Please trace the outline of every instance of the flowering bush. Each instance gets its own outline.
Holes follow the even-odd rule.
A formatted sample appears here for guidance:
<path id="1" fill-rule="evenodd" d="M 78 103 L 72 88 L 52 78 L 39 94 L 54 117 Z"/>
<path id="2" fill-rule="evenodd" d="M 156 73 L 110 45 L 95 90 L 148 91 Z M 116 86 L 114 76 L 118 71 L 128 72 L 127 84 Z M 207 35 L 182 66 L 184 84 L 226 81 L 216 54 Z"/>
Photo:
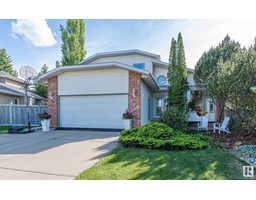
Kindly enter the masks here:
<path id="1" fill-rule="evenodd" d="M 133 114 L 127 110 L 126 111 L 126 112 L 122 114 L 122 119 L 132 119 L 133 118 Z"/>
<path id="2" fill-rule="evenodd" d="M 43 114 L 39 114 L 39 116 L 40 120 L 49 119 L 51 119 L 51 114 L 49 114 L 45 112 Z"/>
<path id="3" fill-rule="evenodd" d="M 199 116 L 205 116 L 209 113 L 206 111 L 200 110 L 196 110 L 196 114 Z"/>

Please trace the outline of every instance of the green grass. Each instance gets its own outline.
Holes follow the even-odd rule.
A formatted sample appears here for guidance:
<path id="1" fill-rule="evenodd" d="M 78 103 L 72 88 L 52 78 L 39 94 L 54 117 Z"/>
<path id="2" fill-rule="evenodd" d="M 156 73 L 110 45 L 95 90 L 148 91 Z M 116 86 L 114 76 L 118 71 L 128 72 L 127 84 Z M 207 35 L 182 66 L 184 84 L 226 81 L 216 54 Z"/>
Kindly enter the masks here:
<path id="1" fill-rule="evenodd" d="M 2 133 L 6 133 L 8 130 L 9 126 L 0 126 L 0 135 Z"/>
<path id="2" fill-rule="evenodd" d="M 243 166 L 248 164 L 234 156 L 224 151 L 217 149 L 211 149 L 187 151 L 169 151 L 159 150 L 137 149 L 127 149 L 117 148 L 103 158 L 93 166 L 79 175 L 76 179 L 87 180 L 214 180 L 218 179 L 223 180 L 229 180 L 244 179 L 242 175 L 242 170 Z"/>
<path id="3" fill-rule="evenodd" d="M 8 132 L 8 130 L 9 126 L 0 126 L 0 134 L 3 134 Z M 24 128 L 28 128 L 28 126 L 24 126 Z M 36 126 L 31 126 L 31 128 L 32 128 Z"/>

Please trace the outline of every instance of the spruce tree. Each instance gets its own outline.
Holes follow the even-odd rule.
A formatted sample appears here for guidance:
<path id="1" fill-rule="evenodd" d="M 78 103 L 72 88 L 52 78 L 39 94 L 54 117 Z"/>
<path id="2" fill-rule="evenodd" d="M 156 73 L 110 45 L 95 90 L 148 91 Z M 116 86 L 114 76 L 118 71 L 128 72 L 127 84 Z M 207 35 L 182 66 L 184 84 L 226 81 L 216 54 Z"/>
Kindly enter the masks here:
<path id="1" fill-rule="evenodd" d="M 11 64 L 12 60 L 10 56 L 7 54 L 5 49 L 0 49 L 0 71 L 6 72 L 7 73 L 13 76 L 17 77 L 18 75 L 17 71 L 13 69 L 13 65 Z"/>
<path id="2" fill-rule="evenodd" d="M 41 70 L 38 75 L 40 76 L 46 73 L 47 72 L 49 67 L 45 64 L 44 64 L 41 69 Z"/>
<path id="3" fill-rule="evenodd" d="M 62 41 L 61 49 L 62 53 L 62 59 L 61 61 L 62 65 L 75 65 L 77 64 L 85 58 L 86 52 L 84 48 L 85 40 L 85 25 L 84 20 L 80 19 L 68 19 L 66 22 L 66 28 L 64 28 L 61 24 L 60 28 Z"/>

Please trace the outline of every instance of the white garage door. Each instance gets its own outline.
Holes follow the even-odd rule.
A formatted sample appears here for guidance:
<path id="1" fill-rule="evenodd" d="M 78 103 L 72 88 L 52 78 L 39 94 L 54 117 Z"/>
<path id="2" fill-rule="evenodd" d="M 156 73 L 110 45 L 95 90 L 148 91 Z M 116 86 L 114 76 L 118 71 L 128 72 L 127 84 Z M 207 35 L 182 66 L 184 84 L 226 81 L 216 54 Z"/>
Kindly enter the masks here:
<path id="1" fill-rule="evenodd" d="M 66 96 L 60 97 L 60 116 L 60 127 L 88 128 L 104 128 L 123 129 L 124 127 L 122 119 L 122 114 L 128 106 L 128 95 L 96 95 L 94 96 Z"/>

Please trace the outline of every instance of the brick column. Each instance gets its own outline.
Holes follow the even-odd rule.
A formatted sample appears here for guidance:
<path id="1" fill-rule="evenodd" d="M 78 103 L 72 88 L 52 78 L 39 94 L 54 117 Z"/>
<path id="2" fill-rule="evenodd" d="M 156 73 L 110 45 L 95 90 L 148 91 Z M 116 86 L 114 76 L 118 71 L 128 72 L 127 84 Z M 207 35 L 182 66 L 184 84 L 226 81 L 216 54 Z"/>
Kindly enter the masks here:
<path id="1" fill-rule="evenodd" d="M 128 110 L 133 113 L 134 116 L 132 124 L 132 127 L 140 127 L 141 125 L 141 75 L 138 73 L 129 71 L 129 83 L 128 102 Z"/>
<path id="2" fill-rule="evenodd" d="M 58 80 L 57 76 L 55 76 L 53 77 L 48 79 L 48 87 L 47 91 L 48 97 L 48 113 L 51 114 L 51 120 L 50 127 L 55 128 L 59 127 L 58 126 Z"/>

